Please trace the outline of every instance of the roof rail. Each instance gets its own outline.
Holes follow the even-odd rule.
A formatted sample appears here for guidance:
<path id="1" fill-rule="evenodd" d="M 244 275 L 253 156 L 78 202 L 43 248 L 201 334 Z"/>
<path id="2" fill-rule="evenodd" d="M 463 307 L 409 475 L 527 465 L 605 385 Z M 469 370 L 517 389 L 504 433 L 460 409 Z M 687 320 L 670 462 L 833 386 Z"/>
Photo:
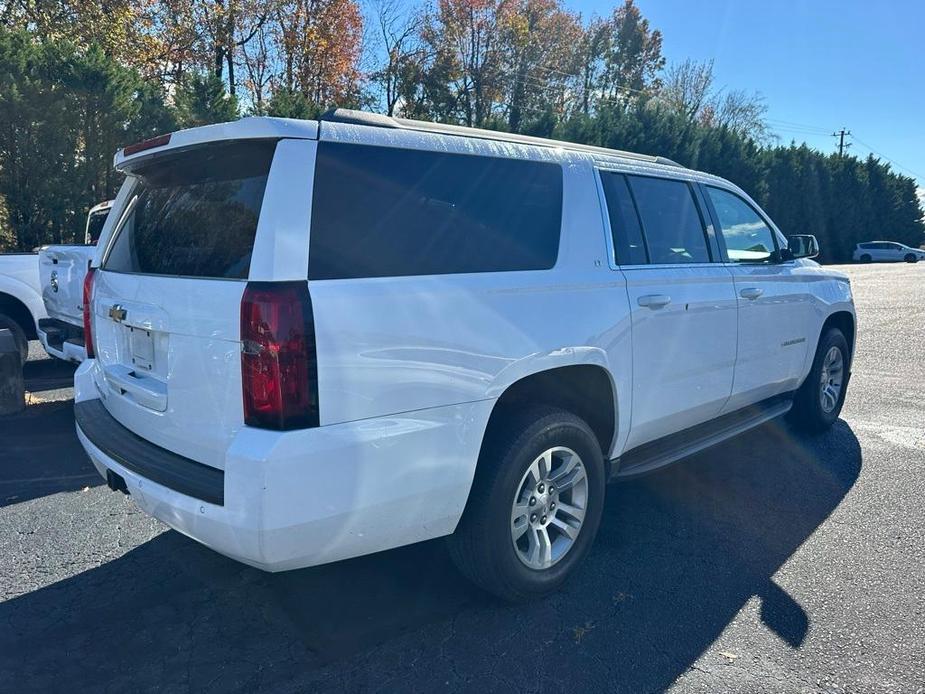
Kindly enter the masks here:
<path id="1" fill-rule="evenodd" d="M 328 110 L 318 118 L 322 121 L 427 132 L 466 137 L 470 137 L 538 146 L 553 147 L 599 155 L 613 156 L 681 168 L 686 168 L 666 157 L 641 154 L 570 142 L 484 129 L 474 128 L 394 117 L 350 109 L 337 108 Z"/>

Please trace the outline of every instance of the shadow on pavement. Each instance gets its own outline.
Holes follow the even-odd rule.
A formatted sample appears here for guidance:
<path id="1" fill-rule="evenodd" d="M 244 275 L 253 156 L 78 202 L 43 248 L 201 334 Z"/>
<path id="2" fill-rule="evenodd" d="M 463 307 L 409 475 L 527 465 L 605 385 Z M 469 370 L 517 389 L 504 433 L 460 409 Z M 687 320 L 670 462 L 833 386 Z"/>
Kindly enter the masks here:
<path id="1" fill-rule="evenodd" d="M 0 605 L 0 689 L 95 688 L 104 683 L 114 690 L 164 689 L 223 690 L 365 689 L 426 691 L 460 689 L 656 691 L 664 689 L 692 665 L 752 597 L 759 599 L 762 622 L 792 648 L 801 646 L 813 619 L 773 580 L 774 574 L 829 515 L 855 483 L 861 468 L 861 452 L 855 435 L 843 421 L 824 437 L 802 438 L 777 421 L 648 478 L 611 487 L 599 537 L 584 567 L 563 591 L 531 605 L 503 606 L 465 584 L 452 569 L 439 540 L 323 567 L 276 575 L 263 574 L 221 557 L 170 531 L 114 561 Z"/>
<path id="2" fill-rule="evenodd" d="M 45 356 L 47 357 L 31 359 L 24 364 L 23 373 L 26 390 L 32 392 L 41 392 L 73 387 L 75 364 Z"/>
<path id="3" fill-rule="evenodd" d="M 75 430 L 72 400 L 30 404 L 24 412 L 16 415 L 0 416 L 0 507 L 64 491 L 74 491 L 87 486 L 96 486 L 104 482 L 90 462 L 78 440 Z"/>

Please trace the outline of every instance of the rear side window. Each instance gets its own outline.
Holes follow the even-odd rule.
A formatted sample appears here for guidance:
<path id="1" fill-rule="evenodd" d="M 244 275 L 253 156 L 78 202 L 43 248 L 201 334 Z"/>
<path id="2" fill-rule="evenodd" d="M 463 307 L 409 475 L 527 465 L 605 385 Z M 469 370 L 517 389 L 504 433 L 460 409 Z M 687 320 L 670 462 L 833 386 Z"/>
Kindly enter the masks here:
<path id="1" fill-rule="evenodd" d="M 608 209 L 616 263 L 623 265 L 646 264 L 648 261 L 641 228 L 635 206 L 624 176 L 620 174 L 601 171 L 602 183 Z"/>
<path id="2" fill-rule="evenodd" d="M 627 176 L 642 224 L 651 264 L 706 263 L 711 261 L 702 220 L 689 185 L 685 182 L 651 177 Z"/>
<path id="3" fill-rule="evenodd" d="M 350 144 L 324 142 L 319 144 L 313 195 L 309 269 L 311 280 L 550 269 L 557 260 L 562 212 L 562 168 L 557 164 L 498 158 Z"/>
<path id="4" fill-rule="evenodd" d="M 138 180 L 103 269 L 117 272 L 197 277 L 247 279 L 260 211 L 276 142 L 252 141 L 203 146 L 185 152 L 160 158 L 135 173 Z"/>

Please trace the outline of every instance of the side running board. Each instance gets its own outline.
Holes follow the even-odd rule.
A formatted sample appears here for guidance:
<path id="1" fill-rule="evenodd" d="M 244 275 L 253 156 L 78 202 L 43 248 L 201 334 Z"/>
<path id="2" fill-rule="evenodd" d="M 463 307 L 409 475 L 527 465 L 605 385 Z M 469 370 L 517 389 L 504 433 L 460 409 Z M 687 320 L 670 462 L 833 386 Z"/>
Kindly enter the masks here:
<path id="1" fill-rule="evenodd" d="M 611 470 L 615 471 L 610 480 L 631 478 L 646 474 L 718 444 L 786 413 L 791 409 L 793 393 L 786 393 L 722 416 L 716 419 L 648 443 L 638 446 L 612 461 Z"/>

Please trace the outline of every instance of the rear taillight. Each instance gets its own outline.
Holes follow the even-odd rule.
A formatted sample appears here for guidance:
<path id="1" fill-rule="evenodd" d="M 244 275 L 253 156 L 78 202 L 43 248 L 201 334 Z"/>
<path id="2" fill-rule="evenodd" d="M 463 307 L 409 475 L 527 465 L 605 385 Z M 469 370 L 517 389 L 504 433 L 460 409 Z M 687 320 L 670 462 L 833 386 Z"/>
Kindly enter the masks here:
<path id="1" fill-rule="evenodd" d="M 249 282 L 241 303 L 242 379 L 245 425 L 268 429 L 285 430 L 319 426 L 316 361 L 313 316 L 307 281 L 295 282 Z"/>
<path id="2" fill-rule="evenodd" d="M 92 311 L 91 306 L 95 273 L 95 269 L 89 268 L 84 279 L 82 297 L 82 306 L 84 337 L 84 342 L 87 358 L 93 358 L 95 357 L 92 329 Z"/>

